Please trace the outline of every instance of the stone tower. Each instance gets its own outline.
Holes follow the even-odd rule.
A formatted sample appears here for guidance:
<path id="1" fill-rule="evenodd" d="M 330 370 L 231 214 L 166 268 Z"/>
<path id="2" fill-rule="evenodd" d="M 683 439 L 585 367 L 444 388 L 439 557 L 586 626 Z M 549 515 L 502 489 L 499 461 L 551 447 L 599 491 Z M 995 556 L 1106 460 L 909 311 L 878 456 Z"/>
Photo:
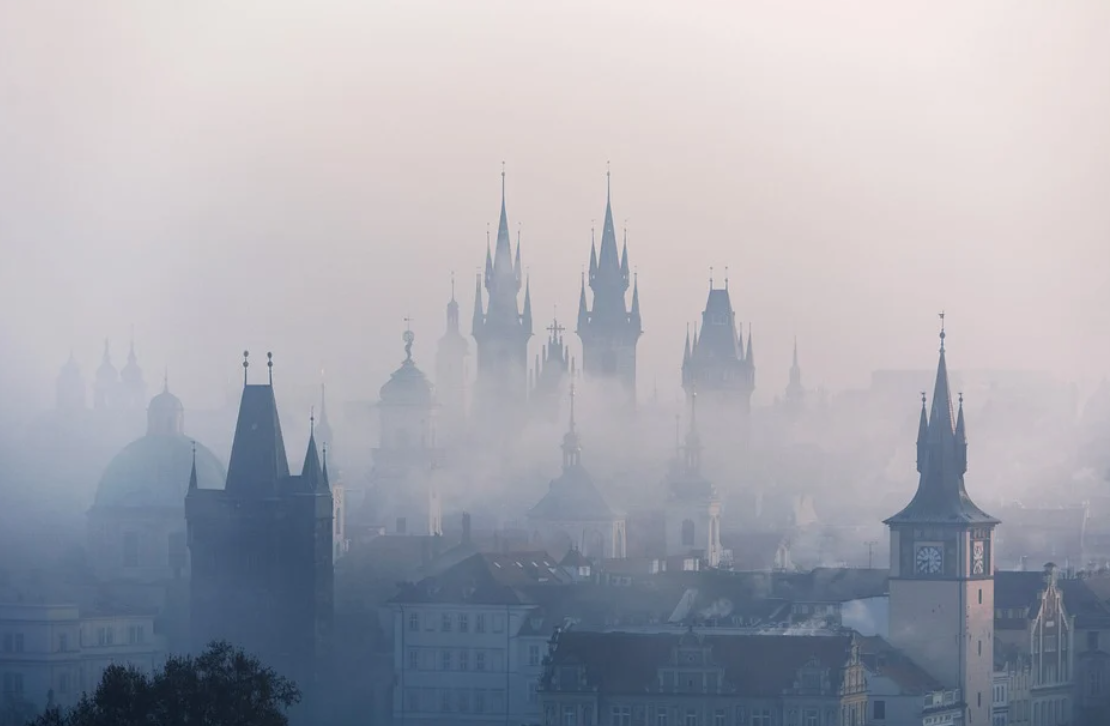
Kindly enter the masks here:
<path id="1" fill-rule="evenodd" d="M 964 477 L 967 467 L 967 443 L 962 400 L 954 423 L 942 325 L 940 353 L 931 410 L 927 416 L 923 393 L 917 445 L 917 471 L 921 474 L 915 496 L 904 509 L 885 521 L 890 530 L 890 641 L 947 687 L 961 689 L 969 726 L 985 726 L 990 723 L 994 634 L 993 530 L 1000 522 L 977 507 L 966 492 Z"/>
<path id="2" fill-rule="evenodd" d="M 531 407 L 536 414 L 550 421 L 557 420 L 566 382 L 571 373 L 571 360 L 568 347 L 564 343 L 563 335 L 565 328 L 555 319 L 547 329 L 549 336 L 541 355 L 536 356 L 533 372 L 534 380 L 530 400 Z"/>
<path id="3" fill-rule="evenodd" d="M 465 432 L 467 407 L 466 396 L 467 377 L 466 359 L 469 354 L 468 342 L 460 330 L 459 306 L 455 296 L 454 278 L 452 275 L 452 294 L 446 309 L 446 329 L 438 344 L 436 359 L 436 401 L 440 409 L 439 430 L 447 442 L 456 442 Z"/>
<path id="4" fill-rule="evenodd" d="M 587 305 L 586 280 L 582 280 L 578 313 L 577 332 L 582 344 L 582 364 L 584 376 L 597 380 L 615 383 L 625 404 L 634 408 L 636 391 L 636 345 L 642 333 L 642 325 L 637 284 L 633 284 L 631 308 L 627 307 L 626 296 L 630 283 L 630 270 L 626 238 L 619 256 L 615 232 L 607 174 L 607 198 L 600 251 L 592 242 L 588 281 L 588 285 L 593 294 L 592 308 Z"/>
<path id="5" fill-rule="evenodd" d="M 495 249 L 491 252 L 488 242 L 484 273 L 476 279 L 472 333 L 477 345 L 477 374 L 475 406 L 480 428 L 484 431 L 511 431 L 524 417 L 527 394 L 527 344 L 532 335 L 532 322 L 530 290 L 523 280 L 519 237 L 514 260 L 511 248 L 505 201 L 505 174 L 502 170 L 502 194 L 500 216 Z M 523 311 L 518 304 L 518 297 L 522 284 L 525 288 Z M 483 304 L 483 284 L 489 301 Z"/>
<path id="6" fill-rule="evenodd" d="M 221 489 L 199 489 L 194 467 L 185 502 L 188 543 L 192 567 L 190 585 L 192 642 L 198 650 L 213 639 L 226 639 L 252 653 L 280 673 L 293 679 L 305 694 L 305 710 L 310 713 L 318 706 L 329 651 L 333 614 L 333 504 L 325 466 L 321 465 L 314 434 L 310 436 L 301 475 L 291 475 L 282 435 L 272 381 L 272 366 L 269 384 L 244 384 L 225 486 Z"/>
<path id="7" fill-rule="evenodd" d="M 666 555 L 671 556 L 697 555 L 713 567 L 718 567 L 721 558 L 720 525 L 721 504 L 717 490 L 701 473 L 702 444 L 697 423 L 697 392 L 690 396 L 690 420 L 684 446 L 677 446 L 677 455 L 667 480 L 668 500 L 665 517 Z M 676 430 L 678 425 L 676 414 Z"/>
<path id="8" fill-rule="evenodd" d="M 742 331 L 737 326 L 727 284 L 721 288 L 714 288 L 711 280 L 709 293 L 700 328 L 695 330 L 692 341 L 688 331 L 682 369 L 683 386 L 688 398 L 697 390 L 706 409 L 714 413 L 719 410 L 741 415 L 746 419 L 750 411 L 755 381 L 755 371 L 750 328 L 745 349 Z"/>

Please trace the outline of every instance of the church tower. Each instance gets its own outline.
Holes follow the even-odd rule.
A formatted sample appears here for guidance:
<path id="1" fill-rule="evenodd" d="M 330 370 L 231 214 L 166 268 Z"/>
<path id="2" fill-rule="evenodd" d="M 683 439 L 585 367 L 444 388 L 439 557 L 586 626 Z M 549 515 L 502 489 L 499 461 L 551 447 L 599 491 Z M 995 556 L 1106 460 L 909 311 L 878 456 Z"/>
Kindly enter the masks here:
<path id="1" fill-rule="evenodd" d="M 445 436 L 447 441 L 456 441 L 465 433 L 466 415 L 466 359 L 469 354 L 469 345 L 460 330 L 459 306 L 455 296 L 454 276 L 452 274 L 451 289 L 451 297 L 446 309 L 446 329 L 438 344 L 436 360 L 436 401 L 440 409 L 440 432 Z"/>
<path id="2" fill-rule="evenodd" d="M 714 288 L 712 280 L 706 306 L 703 312 L 700 330 L 696 328 L 692 341 L 688 331 L 682 369 L 683 386 L 688 398 L 697 390 L 709 411 L 720 410 L 742 415 L 745 419 L 750 412 L 755 380 L 755 369 L 750 328 L 745 349 L 742 331 L 737 326 L 726 279 L 725 287 Z"/>
<path id="3" fill-rule="evenodd" d="M 789 381 L 784 393 L 783 404 L 789 416 L 796 416 L 801 412 L 804 405 L 805 393 L 801 378 L 801 371 L 799 363 L 797 341 L 795 337 L 792 363 L 789 373 Z"/>
<path id="4" fill-rule="evenodd" d="M 714 486 L 702 475 L 701 464 L 703 449 L 697 423 L 697 391 L 690 396 L 690 419 L 684 447 L 676 441 L 676 457 L 667 480 L 668 500 L 665 516 L 666 556 L 682 556 L 695 554 L 706 561 L 709 566 L 717 567 L 720 563 L 722 549 L 720 539 L 720 498 Z M 678 435 L 678 417 L 676 413 L 676 439 Z"/>
<path id="5" fill-rule="evenodd" d="M 522 277 L 520 241 L 518 237 L 515 260 L 512 254 L 505 202 L 505 174 L 502 170 L 502 201 L 495 249 L 492 254 L 488 245 L 484 272 L 476 281 L 472 333 L 477 345 L 477 388 L 475 406 L 482 425 L 503 431 L 509 430 L 523 418 L 527 394 L 527 344 L 532 335 L 532 324 L 530 291 Z M 525 288 L 523 311 L 518 305 L 518 297 L 522 284 Z M 482 291 L 483 283 L 489 301 L 483 305 Z"/>
<path id="6" fill-rule="evenodd" d="M 967 467 L 967 443 L 962 398 L 954 421 L 946 360 L 942 314 L 941 347 L 931 410 L 927 416 L 925 394 L 922 399 L 917 446 L 917 470 L 921 474 L 915 496 L 904 509 L 884 522 L 890 528 L 889 641 L 947 687 L 961 689 L 969 726 L 987 726 L 990 722 L 994 642 L 993 529 L 1000 523 L 971 502 L 963 480 Z"/>
<path id="7" fill-rule="evenodd" d="M 593 294 L 593 308 L 587 306 L 586 279 L 582 281 L 580 293 L 577 332 L 582 344 L 582 363 L 584 376 L 597 380 L 617 383 L 625 403 L 634 408 L 636 392 L 636 345 L 642 333 L 638 288 L 634 281 L 631 308 L 627 307 L 626 296 L 630 283 L 630 269 L 626 237 L 619 257 L 612 211 L 608 171 L 607 173 L 607 197 L 600 252 L 592 240 L 588 284 Z"/>
<path id="8" fill-rule="evenodd" d="M 564 343 L 563 335 L 565 328 L 555 319 L 547 330 L 549 334 L 548 340 L 542 351 L 542 357 L 537 355 L 533 371 L 534 379 L 530 401 L 533 411 L 550 421 L 557 421 L 565 383 L 571 372 L 571 360 L 568 347 Z"/>
<path id="9" fill-rule="evenodd" d="M 306 708 L 310 714 L 319 703 L 329 649 L 333 610 L 333 504 L 326 469 L 322 466 L 313 431 L 309 439 L 301 475 L 291 475 L 283 440 L 272 380 L 272 357 L 268 354 L 269 384 L 247 384 L 247 363 L 244 359 L 244 385 L 224 489 L 199 488 L 194 467 L 185 501 L 188 543 L 192 568 L 190 584 L 192 642 L 197 650 L 214 639 L 225 639 L 252 653 L 280 673 L 293 679 L 305 694 Z"/>

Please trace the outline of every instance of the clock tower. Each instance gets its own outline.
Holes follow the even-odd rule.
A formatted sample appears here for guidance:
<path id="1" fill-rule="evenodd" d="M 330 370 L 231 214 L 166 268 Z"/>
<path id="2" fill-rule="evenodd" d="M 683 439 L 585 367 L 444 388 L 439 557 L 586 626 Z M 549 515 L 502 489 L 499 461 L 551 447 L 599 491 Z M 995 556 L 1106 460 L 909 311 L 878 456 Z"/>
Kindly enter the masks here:
<path id="1" fill-rule="evenodd" d="M 967 726 L 989 726 L 992 687 L 994 618 L 993 529 L 1000 523 L 971 502 L 963 481 L 967 466 L 967 443 L 961 394 L 957 414 L 954 418 L 946 363 L 942 314 L 940 354 L 931 409 L 928 413 L 923 393 L 917 445 L 917 469 L 921 475 L 915 496 L 904 509 L 885 521 L 890 530 L 890 641 L 947 688 L 959 688 L 966 707 Z"/>

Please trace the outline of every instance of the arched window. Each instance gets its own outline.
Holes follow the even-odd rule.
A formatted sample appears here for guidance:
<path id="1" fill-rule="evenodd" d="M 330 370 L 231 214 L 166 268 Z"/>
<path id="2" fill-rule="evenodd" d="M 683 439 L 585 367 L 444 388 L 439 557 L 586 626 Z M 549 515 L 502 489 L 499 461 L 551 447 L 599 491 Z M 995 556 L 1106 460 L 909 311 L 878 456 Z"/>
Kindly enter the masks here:
<path id="1" fill-rule="evenodd" d="M 695 536 L 695 526 L 693 521 L 689 519 L 683 521 L 681 528 L 681 538 L 682 546 L 686 547 L 690 547 L 694 546 Z"/>

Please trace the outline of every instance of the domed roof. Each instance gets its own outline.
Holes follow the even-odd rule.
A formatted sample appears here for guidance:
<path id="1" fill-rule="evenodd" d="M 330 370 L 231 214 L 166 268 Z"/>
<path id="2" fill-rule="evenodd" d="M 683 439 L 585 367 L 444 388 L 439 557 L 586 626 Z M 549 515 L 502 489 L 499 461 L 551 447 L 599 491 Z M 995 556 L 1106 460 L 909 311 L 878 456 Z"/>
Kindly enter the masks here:
<path id="1" fill-rule="evenodd" d="M 178 397 L 169 392 L 168 388 L 164 388 L 162 392 L 153 397 L 150 402 L 148 411 L 152 414 L 167 415 L 171 414 L 184 413 L 184 408 L 182 402 Z"/>
<path id="2" fill-rule="evenodd" d="M 193 461 L 193 441 L 184 435 L 147 435 L 131 443 L 115 456 L 105 470 L 97 489 L 94 507 L 184 507 Z M 223 489 L 226 479 L 226 469 L 213 453 L 198 443 L 196 449 L 196 462 L 198 486 L 203 489 Z"/>
<path id="3" fill-rule="evenodd" d="M 405 347 L 406 357 L 399 369 L 392 373 L 390 379 L 380 388 L 380 396 L 383 403 L 395 405 L 422 406 L 431 406 L 433 398 L 431 385 L 426 376 L 415 364 L 412 357 L 412 345 L 415 337 L 411 330 L 406 330 L 403 336 Z"/>

